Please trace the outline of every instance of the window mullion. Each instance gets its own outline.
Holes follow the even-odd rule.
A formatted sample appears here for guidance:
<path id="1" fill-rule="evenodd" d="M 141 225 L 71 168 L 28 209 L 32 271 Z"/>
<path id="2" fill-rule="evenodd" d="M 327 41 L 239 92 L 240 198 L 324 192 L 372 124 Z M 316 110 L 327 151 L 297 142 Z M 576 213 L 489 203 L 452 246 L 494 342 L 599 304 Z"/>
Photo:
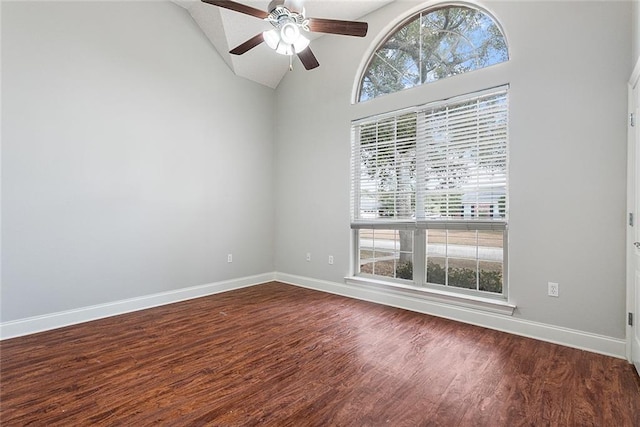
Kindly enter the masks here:
<path id="1" fill-rule="evenodd" d="M 425 125 L 426 115 L 425 111 L 419 111 L 416 115 L 416 173 L 415 216 L 416 220 L 425 220 L 425 200 L 426 184 L 425 169 L 427 160 L 426 150 L 427 139 Z"/>
<path id="2" fill-rule="evenodd" d="M 475 245 L 476 277 L 476 290 L 480 291 L 480 257 L 479 236 L 479 232 L 477 229 L 475 232 Z"/>
<path id="3" fill-rule="evenodd" d="M 444 264 L 445 272 L 445 279 L 444 284 L 445 286 L 449 286 L 449 234 L 450 232 L 447 228 L 444 233 L 445 237 L 445 241 L 444 246 L 445 251 L 444 256 L 445 266 Z"/>
<path id="4" fill-rule="evenodd" d="M 413 276 L 414 284 L 418 286 L 425 286 L 426 282 L 426 229 L 417 229 L 414 231 L 413 252 Z"/>
<path id="5" fill-rule="evenodd" d="M 426 145 L 427 141 L 425 125 L 426 115 L 425 111 L 419 111 L 416 115 L 416 163 L 415 214 L 416 221 L 425 220 L 425 205 L 426 179 L 424 174 L 426 165 Z M 427 268 L 426 264 L 427 246 L 426 229 L 417 229 L 414 233 L 414 265 L 413 269 L 414 277 L 414 283 L 418 286 L 425 286 L 427 281 L 426 272 Z"/>

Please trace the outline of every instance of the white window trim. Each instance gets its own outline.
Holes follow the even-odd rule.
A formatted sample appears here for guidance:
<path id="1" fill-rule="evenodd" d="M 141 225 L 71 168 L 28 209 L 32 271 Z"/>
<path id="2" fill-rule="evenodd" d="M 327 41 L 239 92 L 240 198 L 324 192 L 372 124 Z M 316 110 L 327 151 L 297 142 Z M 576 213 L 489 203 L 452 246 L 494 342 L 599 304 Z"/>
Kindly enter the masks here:
<path id="1" fill-rule="evenodd" d="M 423 287 L 417 287 L 413 285 L 407 285 L 400 283 L 360 276 L 349 276 L 344 278 L 346 284 L 350 285 L 363 286 L 370 290 L 372 289 L 394 294 L 422 299 L 430 301 L 480 310 L 498 314 L 512 316 L 517 306 L 503 299 L 486 298 L 478 296 Z"/>
<path id="2" fill-rule="evenodd" d="M 516 306 L 508 301 L 508 219 L 498 220 L 476 221 L 470 226 L 469 221 L 435 220 L 417 219 L 419 220 L 372 221 L 352 219 L 351 225 L 352 231 L 352 261 L 350 270 L 352 275 L 345 278 L 345 283 L 353 285 L 365 286 L 369 289 L 375 289 L 387 292 L 448 304 L 477 309 L 500 314 L 513 315 Z M 503 259 L 503 290 L 501 294 L 490 294 L 472 290 L 468 291 L 463 288 L 454 288 L 450 291 L 442 285 L 423 283 L 421 278 L 425 277 L 423 263 L 414 261 L 414 282 L 402 279 L 384 278 L 380 276 L 356 275 L 359 269 L 358 229 L 395 229 L 414 230 L 413 256 L 425 259 L 426 244 L 415 244 L 419 239 L 425 239 L 424 230 L 429 228 L 450 229 L 504 230 Z M 453 103 L 474 96 L 480 96 L 500 90 L 509 91 L 509 84 L 482 90 L 468 94 L 457 96 L 428 104 L 429 106 Z M 380 115 L 375 117 L 395 116 L 424 106 L 406 108 Z M 368 120 L 371 116 L 352 121 L 355 125 Z M 353 194 L 351 198 L 352 209 L 356 208 L 353 204 Z M 357 185 L 352 179 L 352 185 Z"/>

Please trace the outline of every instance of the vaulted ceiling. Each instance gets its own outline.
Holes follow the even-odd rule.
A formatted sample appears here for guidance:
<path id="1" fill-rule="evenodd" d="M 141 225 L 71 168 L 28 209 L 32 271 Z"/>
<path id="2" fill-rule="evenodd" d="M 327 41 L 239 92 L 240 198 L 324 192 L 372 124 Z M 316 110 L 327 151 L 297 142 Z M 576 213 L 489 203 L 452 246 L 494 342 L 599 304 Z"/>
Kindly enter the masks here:
<path id="1" fill-rule="evenodd" d="M 232 55 L 227 52 L 261 32 L 273 28 L 270 24 L 257 18 L 204 3 L 199 0 L 174 0 L 175 3 L 187 9 L 197 24 L 208 38 L 224 60 L 236 75 L 240 76 L 275 89 L 289 68 L 289 57 L 277 54 L 263 43 L 241 56 Z M 304 0 L 305 13 L 306 17 L 326 18 L 344 20 L 356 20 L 394 0 Z M 238 2 L 266 11 L 270 0 L 238 0 Z M 309 38 L 313 40 L 321 36 L 326 37 L 344 37 L 346 36 L 324 35 L 317 33 L 311 33 Z M 294 57 L 294 66 L 302 66 L 298 59 Z"/>

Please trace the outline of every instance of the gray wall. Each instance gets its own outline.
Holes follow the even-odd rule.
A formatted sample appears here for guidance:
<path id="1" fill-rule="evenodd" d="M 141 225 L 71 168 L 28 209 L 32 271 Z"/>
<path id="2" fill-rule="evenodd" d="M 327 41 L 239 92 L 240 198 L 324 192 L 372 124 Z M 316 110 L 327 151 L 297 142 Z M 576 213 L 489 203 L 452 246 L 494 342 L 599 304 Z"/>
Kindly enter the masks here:
<path id="1" fill-rule="evenodd" d="M 510 297 L 519 306 L 514 317 L 619 338 L 624 337 L 625 249 L 626 84 L 632 67 L 629 51 L 638 57 L 638 43 L 628 36 L 638 32 L 638 7 L 628 2 L 484 2 L 505 27 L 513 58 L 508 63 L 352 106 L 355 76 L 377 42 L 397 20 L 425 3 L 400 1 L 367 16 L 371 31 L 365 39 L 330 36 L 312 42 L 322 67 L 307 73 L 298 62 L 275 92 L 234 76 L 184 11 L 174 4 L 138 2 L 2 3 L 2 322 L 272 271 L 340 283 L 350 270 L 349 189 L 350 119 L 468 92 L 479 86 L 511 84 L 511 146 Z M 546 297 L 546 282 L 560 282 L 560 299 Z M 226 264 L 226 253 L 234 253 L 234 263 Z M 327 264 L 329 254 L 335 257 L 334 265 Z"/>
<path id="2" fill-rule="evenodd" d="M 630 59 L 632 26 L 631 2 L 483 2 L 504 26 L 510 47 L 511 62 L 359 104 L 351 105 L 354 82 L 364 59 L 398 18 L 419 7 L 421 3 L 403 1 L 388 6 L 365 17 L 371 27 L 365 40 L 332 36 L 315 41 L 312 47 L 321 65 L 317 71 L 306 72 L 299 66 L 285 77 L 277 92 L 277 112 L 288 120 L 276 128 L 276 254 L 276 271 L 338 283 L 349 273 L 350 241 L 349 218 L 349 190 L 350 120 L 404 106 L 419 104 L 470 91 L 478 87 L 510 83 L 510 170 L 509 297 L 518 306 L 514 317 L 619 338 L 624 338 L 625 277 L 626 133 L 627 81 L 631 71 Z M 560 298 L 547 297 L 547 281 L 560 283 Z M 335 265 L 327 264 L 327 255 L 335 256 Z M 304 261 L 306 252 L 312 253 L 312 262 Z"/>
<path id="3" fill-rule="evenodd" d="M 640 0 L 633 0 L 632 3 L 633 28 L 632 35 L 632 57 L 634 66 L 640 57 Z"/>
<path id="4" fill-rule="evenodd" d="M 184 9 L 168 2 L 45 2 L 2 2 L 2 322 L 273 271 L 273 142 L 271 126 L 274 91 L 234 76 Z M 227 253 L 233 253 L 234 263 L 227 264 Z"/>

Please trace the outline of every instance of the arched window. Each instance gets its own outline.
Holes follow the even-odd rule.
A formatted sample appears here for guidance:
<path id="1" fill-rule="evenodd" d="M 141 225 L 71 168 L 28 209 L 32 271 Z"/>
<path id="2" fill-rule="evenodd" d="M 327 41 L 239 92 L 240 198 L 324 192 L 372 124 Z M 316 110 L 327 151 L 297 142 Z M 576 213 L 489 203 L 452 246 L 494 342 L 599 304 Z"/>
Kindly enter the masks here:
<path id="1" fill-rule="evenodd" d="M 439 92 L 442 97 L 421 105 L 401 105 L 399 109 L 371 115 L 352 121 L 351 185 L 352 203 L 351 221 L 354 262 L 352 279 L 357 283 L 399 287 L 418 296 L 433 291 L 440 296 L 442 291 L 450 298 L 462 297 L 466 305 L 477 296 L 480 308 L 490 298 L 508 302 L 508 243 L 509 197 L 508 193 L 509 109 L 509 83 L 507 73 L 497 73 L 506 79 L 498 87 L 495 78 L 487 88 L 482 77 L 475 86 L 464 85 L 467 94 Z M 427 9 L 409 18 L 382 42 L 370 59 L 359 81 L 359 101 L 508 61 L 507 43 L 497 22 L 489 15 L 478 8 L 456 4 Z M 491 308 L 501 310 L 505 307 L 499 304 Z M 451 85 L 450 90 L 462 90 Z"/>
<path id="2" fill-rule="evenodd" d="M 440 79 L 497 64 L 508 60 L 508 52 L 506 40 L 494 19 L 481 10 L 466 6 L 453 5 L 429 9 L 414 15 L 389 36 L 373 54 L 361 78 L 359 88 L 358 101 L 361 102 L 381 95 L 395 92 Z"/>

